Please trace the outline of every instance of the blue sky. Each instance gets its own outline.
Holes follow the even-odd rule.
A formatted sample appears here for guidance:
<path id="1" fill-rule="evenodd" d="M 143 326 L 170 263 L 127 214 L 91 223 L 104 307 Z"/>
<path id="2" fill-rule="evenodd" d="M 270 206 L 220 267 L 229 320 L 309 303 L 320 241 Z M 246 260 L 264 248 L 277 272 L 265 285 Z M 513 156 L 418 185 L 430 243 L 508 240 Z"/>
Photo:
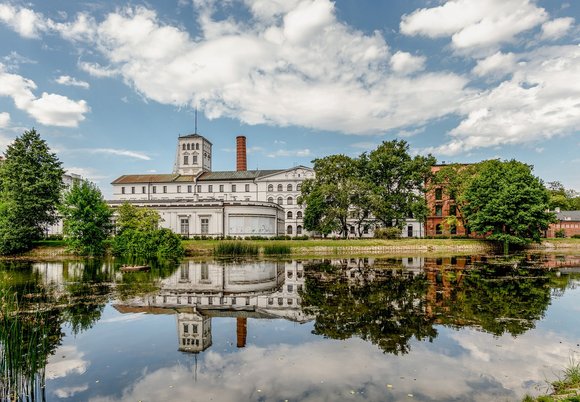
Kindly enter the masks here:
<path id="1" fill-rule="evenodd" d="M 122 174 L 153 172 L 164 173 L 172 171 L 177 136 L 194 132 L 194 109 L 198 108 L 198 131 L 214 144 L 213 170 L 235 170 L 235 136 L 242 134 L 248 138 L 248 169 L 287 168 L 297 164 L 311 165 L 312 159 L 339 152 L 355 156 L 386 140 L 405 138 L 414 153 L 432 153 L 442 162 L 472 162 L 490 158 L 517 159 L 535 166 L 535 173 L 546 181 L 560 180 L 568 187 L 580 190 L 580 59 L 580 2 L 545 0 L 386 0 L 266 0 L 67 1 L 0 1 L 0 151 L 25 130 L 34 126 L 63 162 L 65 168 L 95 181 L 108 197 L 111 193 L 110 182 Z"/>

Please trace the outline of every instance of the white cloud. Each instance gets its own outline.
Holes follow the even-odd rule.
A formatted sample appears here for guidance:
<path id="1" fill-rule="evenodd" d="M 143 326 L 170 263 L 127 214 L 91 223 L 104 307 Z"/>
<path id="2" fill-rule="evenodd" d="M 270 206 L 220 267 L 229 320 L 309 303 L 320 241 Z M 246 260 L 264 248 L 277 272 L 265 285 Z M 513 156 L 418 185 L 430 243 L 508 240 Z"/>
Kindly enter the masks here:
<path id="1" fill-rule="evenodd" d="M 426 58 L 422 56 L 415 56 L 411 54 L 406 52 L 398 51 L 391 58 L 390 63 L 391 67 L 395 72 L 400 73 L 411 73 L 425 69 L 424 68 Z"/>
<path id="2" fill-rule="evenodd" d="M 36 13 L 32 10 L 25 8 L 18 9 L 13 6 L 5 4 L 0 4 L 0 21 L 6 24 L 23 37 L 30 38 L 34 38 L 38 37 L 39 33 L 47 28 L 46 20 L 41 15 Z"/>
<path id="3" fill-rule="evenodd" d="M 451 142 L 430 150 L 437 153 L 451 155 L 477 148 L 514 144 L 531 143 L 574 132 L 580 125 L 580 46 L 555 46 L 541 48 L 526 54 L 518 55 L 518 66 L 511 79 L 503 82 L 498 86 L 473 95 L 465 101 L 460 110 L 465 117 L 450 133 Z"/>
<path id="4" fill-rule="evenodd" d="M 102 171 L 87 167 L 78 167 L 74 166 L 72 167 L 68 167 L 65 169 L 67 174 L 75 174 L 80 175 L 83 179 L 87 179 L 97 183 L 105 179 L 109 177 L 104 175 L 100 172 Z"/>
<path id="5" fill-rule="evenodd" d="M 281 149 L 271 153 L 268 153 L 267 156 L 271 158 L 282 157 L 307 157 L 312 155 L 310 149 L 289 150 L 283 149 Z"/>
<path id="6" fill-rule="evenodd" d="M 559 18 L 543 23 L 542 28 L 541 39 L 548 40 L 553 40 L 558 39 L 565 35 L 570 29 L 574 23 L 574 18 L 568 17 Z"/>
<path id="7" fill-rule="evenodd" d="M 10 114 L 6 112 L 0 112 L 0 128 L 4 128 L 7 127 L 10 121 Z"/>
<path id="8" fill-rule="evenodd" d="M 4 67 L 0 62 L 0 96 L 7 96 L 12 98 L 16 107 L 21 110 L 25 111 L 30 115 L 38 122 L 45 125 L 69 127 L 76 127 L 80 121 L 85 119 L 84 114 L 88 112 L 89 108 L 84 100 L 76 101 L 70 99 L 64 96 L 56 94 L 43 93 L 40 98 L 36 98 L 32 91 L 36 88 L 36 84 L 31 80 L 25 78 L 19 75 L 6 72 Z"/>
<path id="9" fill-rule="evenodd" d="M 70 398 L 76 394 L 88 390 L 89 386 L 85 382 L 85 384 L 79 386 L 73 387 L 67 387 L 57 388 L 54 392 L 55 395 L 59 398 Z"/>
<path id="10" fill-rule="evenodd" d="M 119 71 L 112 69 L 108 67 L 104 67 L 96 63 L 83 62 L 79 62 L 78 65 L 81 70 L 86 72 L 93 76 L 98 78 L 113 77 L 119 75 Z"/>
<path id="11" fill-rule="evenodd" d="M 74 86 L 83 88 L 87 89 L 91 86 L 87 82 L 80 80 L 78 80 L 70 76 L 66 75 L 62 75 L 62 76 L 57 77 L 56 82 L 62 85 L 69 86 Z"/>
<path id="12" fill-rule="evenodd" d="M 408 15 L 403 16 L 400 25 L 401 32 L 406 35 L 422 35 L 433 38 L 440 37 L 451 37 L 453 48 L 467 50 L 475 48 L 493 48 L 500 44 L 513 41 L 519 33 L 532 29 L 545 21 L 548 17 L 546 12 L 543 8 L 537 7 L 531 0 L 450 0 L 437 7 L 419 9 Z"/>
<path id="13" fill-rule="evenodd" d="M 46 379 L 53 379 L 62 378 L 72 374 L 76 374 L 81 375 L 85 373 L 90 364 L 84 357 L 84 353 L 78 350 L 77 346 L 70 345 L 65 346 L 60 346 L 55 353 L 49 357 L 46 367 Z"/>
<path id="14" fill-rule="evenodd" d="M 516 56 L 512 53 L 503 53 L 498 51 L 498 52 L 486 58 L 479 60 L 473 70 L 473 73 L 478 76 L 491 76 L 496 78 L 500 78 L 513 72 L 516 68 Z"/>
<path id="15" fill-rule="evenodd" d="M 146 154 L 142 152 L 122 149 L 106 148 L 97 148 L 95 149 L 88 149 L 87 152 L 94 154 L 100 154 L 120 156 L 143 160 L 151 160 L 151 158 Z"/>

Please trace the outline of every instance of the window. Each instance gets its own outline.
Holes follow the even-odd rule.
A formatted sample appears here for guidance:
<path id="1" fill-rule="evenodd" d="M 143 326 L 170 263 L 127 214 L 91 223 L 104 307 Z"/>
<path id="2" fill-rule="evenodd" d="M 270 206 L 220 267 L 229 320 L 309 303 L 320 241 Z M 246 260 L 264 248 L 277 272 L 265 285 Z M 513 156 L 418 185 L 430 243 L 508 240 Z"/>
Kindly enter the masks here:
<path id="1" fill-rule="evenodd" d="M 208 234 L 209 232 L 209 218 L 201 218 L 201 234 Z"/>
<path id="2" fill-rule="evenodd" d="M 213 185 L 208 185 L 208 192 L 212 193 L 213 191 Z"/>
<path id="3" fill-rule="evenodd" d="M 274 187 L 273 186 L 272 184 L 269 184 L 267 190 L 268 192 L 272 192 Z"/>
<path id="4" fill-rule="evenodd" d="M 195 144 L 196 150 L 199 150 L 199 143 L 197 143 Z"/>
<path id="5" fill-rule="evenodd" d="M 298 225 L 296 229 L 296 233 L 297 235 L 301 235 L 302 233 L 302 226 L 300 225 Z"/>
<path id="6" fill-rule="evenodd" d="M 452 224 L 451 226 L 450 224 L 450 234 L 455 235 L 457 234 L 457 229 L 456 225 Z"/>
<path id="7" fill-rule="evenodd" d="M 124 194 L 125 194 L 125 187 L 121 187 L 121 193 Z"/>
<path id="8" fill-rule="evenodd" d="M 231 186 L 231 192 L 236 192 L 236 186 L 237 185 L 233 184 Z"/>
<path id="9" fill-rule="evenodd" d="M 287 286 L 287 291 L 289 292 L 293 292 L 293 286 L 294 285 L 290 284 L 288 285 Z"/>
<path id="10" fill-rule="evenodd" d="M 177 187 L 177 193 L 180 193 L 181 191 L 181 187 L 179 184 Z"/>
<path id="11" fill-rule="evenodd" d="M 277 189 L 277 191 L 281 191 L 279 192 L 283 191 L 283 186 L 282 184 L 278 184 Z"/>
<path id="12" fill-rule="evenodd" d="M 442 190 L 441 188 L 437 188 L 436 190 L 435 188 L 435 199 L 438 200 L 442 200 Z"/>
<path id="13" fill-rule="evenodd" d="M 292 191 L 293 187 L 292 188 L 292 184 L 288 184 L 287 187 L 287 191 Z"/>
<path id="14" fill-rule="evenodd" d="M 180 233 L 183 235 L 188 235 L 189 233 L 189 219 L 187 218 L 181 218 L 180 223 Z"/>
<path id="15" fill-rule="evenodd" d="M 286 233 L 289 235 L 291 235 L 293 231 L 293 229 L 291 225 L 288 225 L 287 228 Z"/>
<path id="16" fill-rule="evenodd" d="M 191 324 L 192 329 L 192 333 L 195 334 L 199 333 L 198 332 L 198 325 L 196 324 Z"/>
<path id="17" fill-rule="evenodd" d="M 273 203 L 274 201 L 273 197 L 269 197 L 267 201 L 270 203 Z"/>
<path id="18" fill-rule="evenodd" d="M 187 188 L 187 192 L 190 193 L 192 192 L 192 185 L 188 185 Z"/>
<path id="19" fill-rule="evenodd" d="M 293 217 L 292 211 L 288 211 L 287 214 L 287 219 L 292 219 Z"/>
<path id="20" fill-rule="evenodd" d="M 196 193 L 201 193 L 202 191 L 202 187 L 201 185 L 197 185 L 196 191 L 198 192 Z"/>
<path id="21" fill-rule="evenodd" d="M 438 216 L 442 216 L 442 205 L 436 205 L 435 208 L 435 215 Z"/>
<path id="22" fill-rule="evenodd" d="M 135 187 L 131 187 L 131 194 L 135 194 Z"/>
<path id="23" fill-rule="evenodd" d="M 298 219 L 302 219 L 302 212 L 300 211 L 299 210 L 296 214 L 296 218 Z"/>
<path id="24" fill-rule="evenodd" d="M 183 163 L 184 165 L 188 165 L 189 163 L 189 157 L 188 155 L 184 155 L 184 159 Z"/>
<path id="25" fill-rule="evenodd" d="M 187 324 L 183 324 L 183 332 L 185 333 L 189 333 L 189 325 Z"/>
<path id="26" fill-rule="evenodd" d="M 167 193 L 167 186 L 163 186 L 163 193 Z"/>
<path id="27" fill-rule="evenodd" d="M 219 192 L 224 192 L 224 186 L 225 185 L 221 184 L 219 186 Z"/>
<path id="28" fill-rule="evenodd" d="M 436 227 L 436 234 L 438 235 L 442 234 L 442 226 L 441 224 L 437 224 Z"/>
<path id="29" fill-rule="evenodd" d="M 249 192 L 250 190 L 250 186 L 249 184 L 245 184 L 245 192 Z"/>
<path id="30" fill-rule="evenodd" d="M 293 198 L 291 197 L 287 197 L 287 205 L 292 205 L 293 203 Z"/>
<path id="31" fill-rule="evenodd" d="M 146 187 L 144 186 L 142 186 L 142 193 L 145 194 L 146 192 Z"/>
<path id="32" fill-rule="evenodd" d="M 452 216 L 456 216 L 456 205 L 450 205 L 449 208 L 449 215 Z"/>
<path id="33" fill-rule="evenodd" d="M 283 199 L 282 197 L 278 197 L 277 199 L 277 203 L 280 205 L 284 204 L 283 203 Z"/>
<path id="34" fill-rule="evenodd" d="M 185 150 L 186 150 L 186 144 L 184 144 L 186 143 L 182 144 L 182 149 Z"/>
<path id="35" fill-rule="evenodd" d="M 192 158 L 192 164 L 195 165 L 198 163 L 197 156 L 198 155 L 193 155 Z"/>
<path id="36" fill-rule="evenodd" d="M 152 189 L 152 193 L 154 193 L 155 195 L 156 191 L 156 186 L 153 186 Z"/>
<path id="37" fill-rule="evenodd" d="M 301 189 L 301 183 L 299 183 L 298 185 L 297 183 L 296 190 L 296 191 L 300 191 Z"/>

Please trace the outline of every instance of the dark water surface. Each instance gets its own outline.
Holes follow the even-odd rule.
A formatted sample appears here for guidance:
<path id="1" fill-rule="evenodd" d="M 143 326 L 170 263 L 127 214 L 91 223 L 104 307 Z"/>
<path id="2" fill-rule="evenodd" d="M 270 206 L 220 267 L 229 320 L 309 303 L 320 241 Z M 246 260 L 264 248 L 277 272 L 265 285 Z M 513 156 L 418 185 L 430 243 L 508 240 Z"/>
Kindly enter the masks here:
<path id="1" fill-rule="evenodd" d="M 525 394 L 535 395 L 547 390 L 546 380 L 552 380 L 573 359 L 580 359 L 580 256 L 526 255 L 506 258 L 481 256 L 437 258 L 414 257 L 398 259 L 368 258 L 289 261 L 208 261 L 186 260 L 177 264 L 154 264 L 150 273 L 120 273 L 121 261 L 55 262 L 0 262 L 0 400 L 10 400 L 18 394 L 22 400 L 111 401 L 362 401 L 520 401 Z"/>

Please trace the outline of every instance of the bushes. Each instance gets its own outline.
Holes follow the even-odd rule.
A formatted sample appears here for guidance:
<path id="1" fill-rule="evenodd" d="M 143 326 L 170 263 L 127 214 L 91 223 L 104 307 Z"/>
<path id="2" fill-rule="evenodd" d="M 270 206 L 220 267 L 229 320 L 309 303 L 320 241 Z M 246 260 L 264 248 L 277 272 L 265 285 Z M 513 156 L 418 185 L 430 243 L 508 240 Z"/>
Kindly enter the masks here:
<path id="1" fill-rule="evenodd" d="M 123 256 L 136 256 L 148 258 L 154 257 L 161 258 L 177 258 L 183 256 L 184 252 L 180 236 L 167 229 L 160 229 L 148 231 L 141 231 L 133 229 L 127 229 L 115 237 L 112 243 L 112 251 L 114 255 Z"/>
<path id="2" fill-rule="evenodd" d="M 566 233 L 564 229 L 560 229 L 555 232 L 555 237 L 558 238 L 564 238 L 566 237 Z"/>
<path id="3" fill-rule="evenodd" d="M 571 238 L 578 239 L 580 239 L 580 234 L 574 234 L 576 235 L 572 235 Z"/>
<path id="4" fill-rule="evenodd" d="M 386 227 L 382 228 L 379 228 L 375 229 L 374 233 L 374 237 L 378 239 L 397 239 L 401 237 L 401 229 L 397 227 Z"/>

